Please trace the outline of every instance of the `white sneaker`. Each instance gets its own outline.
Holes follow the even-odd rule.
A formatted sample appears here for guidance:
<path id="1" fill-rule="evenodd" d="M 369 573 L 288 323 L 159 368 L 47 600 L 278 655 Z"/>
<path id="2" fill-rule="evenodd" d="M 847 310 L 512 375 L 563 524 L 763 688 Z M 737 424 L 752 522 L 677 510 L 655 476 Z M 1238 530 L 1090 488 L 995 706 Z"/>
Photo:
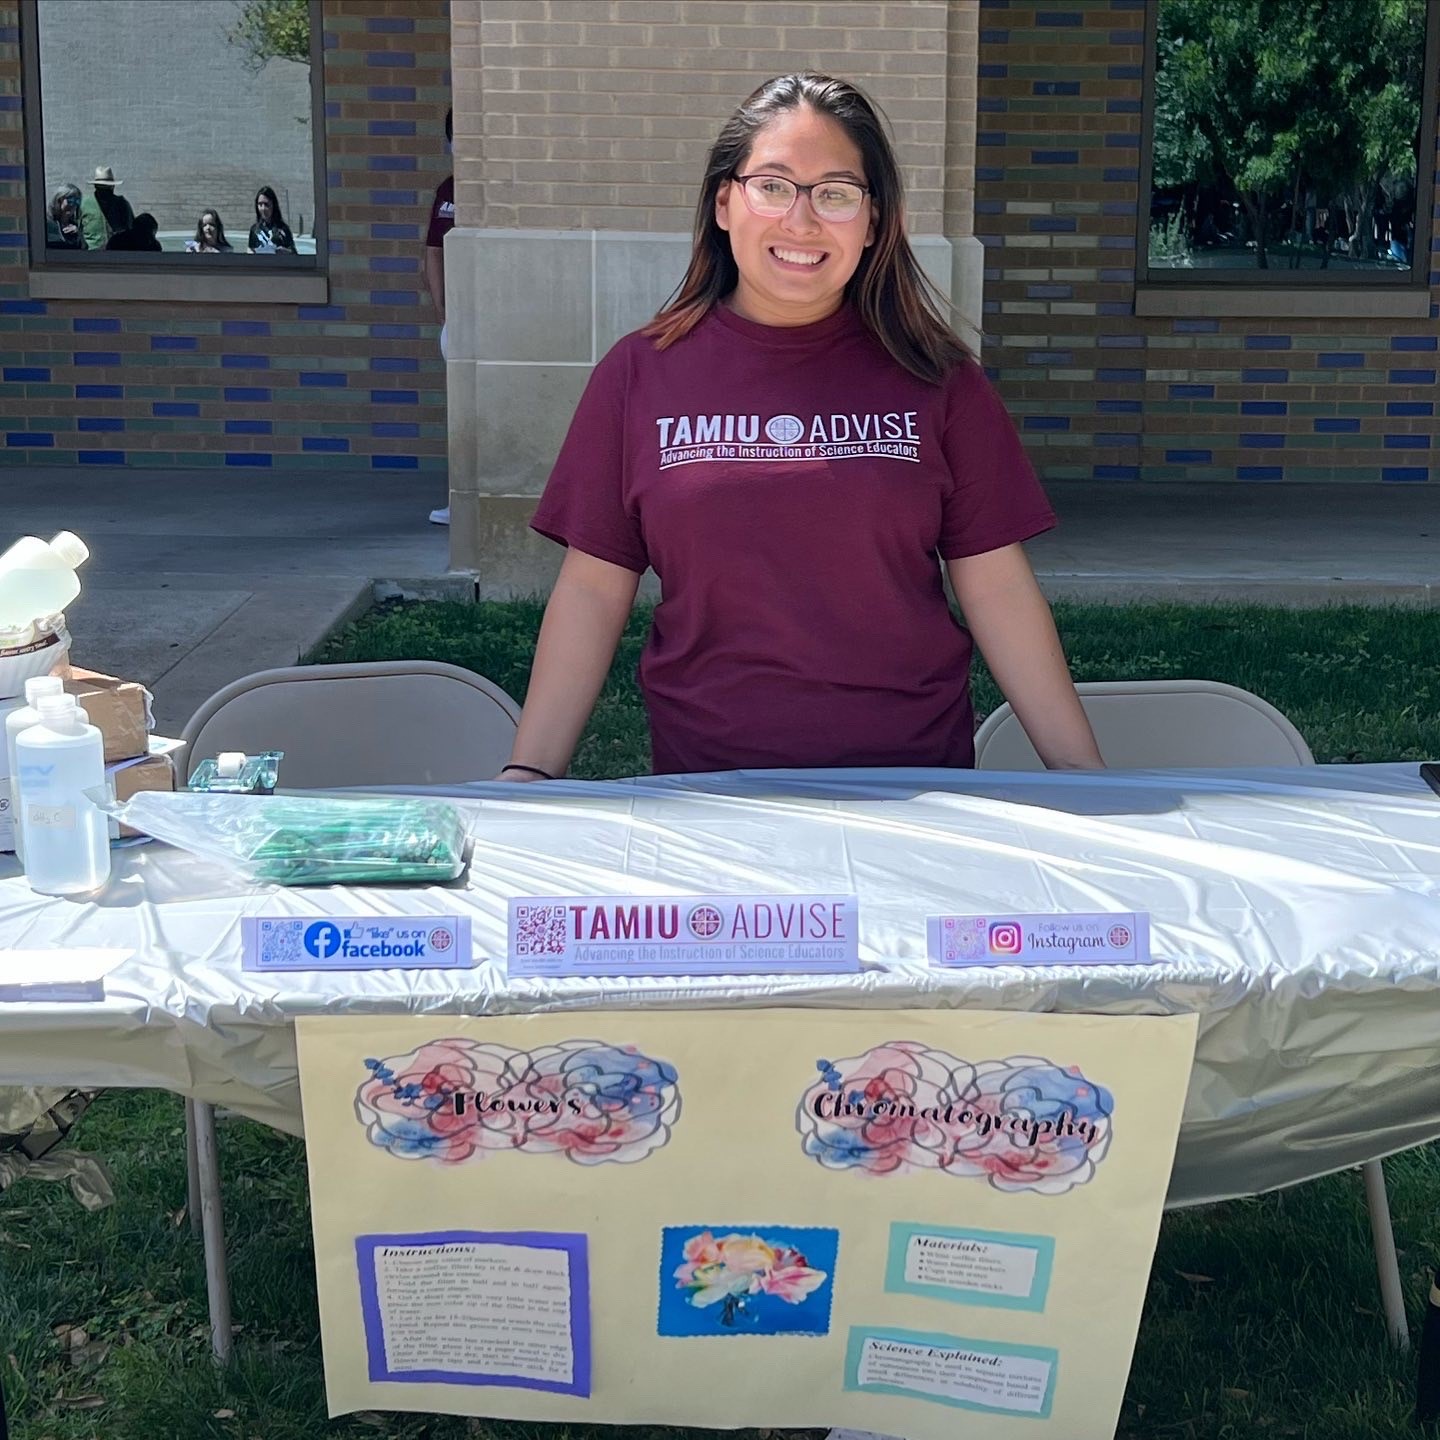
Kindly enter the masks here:
<path id="1" fill-rule="evenodd" d="M 447 504 L 447 506 L 433 510 L 429 513 L 429 519 L 431 523 L 448 526 L 450 523 L 450 508 Z"/>

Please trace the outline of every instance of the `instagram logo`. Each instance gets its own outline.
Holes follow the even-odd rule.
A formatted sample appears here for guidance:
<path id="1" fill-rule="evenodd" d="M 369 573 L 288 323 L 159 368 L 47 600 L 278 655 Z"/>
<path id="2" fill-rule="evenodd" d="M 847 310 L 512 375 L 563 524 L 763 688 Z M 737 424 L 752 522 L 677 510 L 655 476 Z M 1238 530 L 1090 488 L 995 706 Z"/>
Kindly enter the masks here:
<path id="1" fill-rule="evenodd" d="M 988 947 L 991 954 L 1012 955 L 1020 953 L 1023 947 L 1023 931 L 1019 924 L 1012 922 L 991 924 L 988 931 Z"/>

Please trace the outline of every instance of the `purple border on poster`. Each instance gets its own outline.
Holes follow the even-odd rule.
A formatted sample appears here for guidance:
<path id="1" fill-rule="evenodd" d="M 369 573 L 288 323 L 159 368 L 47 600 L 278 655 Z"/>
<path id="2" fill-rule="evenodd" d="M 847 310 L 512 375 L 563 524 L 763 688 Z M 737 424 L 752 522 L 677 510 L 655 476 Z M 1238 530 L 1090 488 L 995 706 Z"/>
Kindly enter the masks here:
<path id="1" fill-rule="evenodd" d="M 355 1241 L 370 1381 L 377 1382 L 443 1383 L 521 1388 L 590 1398 L 591 1367 L 587 1235 L 553 1232 L 484 1232 L 459 1230 L 415 1233 L 360 1235 Z M 564 1251 L 569 1257 L 570 1308 L 570 1333 L 573 1363 L 570 1384 L 517 1376 L 464 1373 L 435 1369 L 391 1372 L 387 1367 L 374 1252 L 380 1245 L 434 1245 L 459 1243 L 484 1243 Z"/>

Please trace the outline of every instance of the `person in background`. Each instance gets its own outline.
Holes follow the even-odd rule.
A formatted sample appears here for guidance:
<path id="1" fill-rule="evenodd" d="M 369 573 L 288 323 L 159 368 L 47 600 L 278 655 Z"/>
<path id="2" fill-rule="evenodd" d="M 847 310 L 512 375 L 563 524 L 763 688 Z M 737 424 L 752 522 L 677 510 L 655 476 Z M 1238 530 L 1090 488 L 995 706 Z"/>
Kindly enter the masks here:
<path id="1" fill-rule="evenodd" d="M 83 249 L 87 247 L 81 223 L 82 195 L 77 185 L 67 183 L 59 186 L 53 192 L 47 223 L 47 247 Z"/>
<path id="2" fill-rule="evenodd" d="M 439 342 L 442 358 L 448 358 L 445 303 L 444 244 L 445 236 L 454 226 L 454 179 L 452 173 L 437 187 L 431 206 L 424 251 L 424 273 L 427 288 L 441 325 Z M 449 504 L 430 512 L 430 522 L 448 526 L 450 519 Z M 448 110 L 445 118 L 446 152 L 450 152 L 453 142 L 453 110 Z"/>
<path id="3" fill-rule="evenodd" d="M 112 235 L 104 248 L 111 251 L 140 251 L 159 252 L 164 249 L 157 236 L 158 222 L 150 212 L 143 212 L 135 217 L 131 226 Z"/>
<path id="4" fill-rule="evenodd" d="M 973 767 L 972 645 L 978 648 L 1047 768 L 1104 768 L 1050 614 L 1021 545 L 1056 522 L 1011 418 L 926 281 L 906 235 L 901 171 L 879 114 L 854 84 L 811 72 L 779 76 L 758 87 L 723 126 L 706 163 L 689 272 L 651 324 L 619 341 L 593 370 L 531 526 L 567 548 L 543 621 L 505 781 L 543 781 L 564 775 L 612 663 L 644 570 L 655 569 L 663 590 L 640 665 L 656 774 L 803 767 Z M 947 603 L 942 567 L 965 618 L 961 625 Z"/>
<path id="5" fill-rule="evenodd" d="M 110 238 L 117 233 L 129 229 L 134 223 L 134 212 L 128 201 L 118 193 L 119 183 L 110 166 L 98 166 L 94 173 L 92 194 L 84 198 L 81 207 L 81 222 L 86 248 L 93 250 L 106 250 Z"/>
<path id="6" fill-rule="evenodd" d="M 267 184 L 258 190 L 255 200 L 255 223 L 250 227 L 247 246 L 250 254 L 271 254 L 280 252 L 297 253 L 293 234 L 283 218 L 275 191 Z"/>
<path id="7" fill-rule="evenodd" d="M 185 249 L 187 253 L 207 253 L 230 252 L 233 248 L 226 237 L 222 220 L 215 209 L 207 209 L 202 211 L 197 221 L 194 237 L 186 242 Z"/>

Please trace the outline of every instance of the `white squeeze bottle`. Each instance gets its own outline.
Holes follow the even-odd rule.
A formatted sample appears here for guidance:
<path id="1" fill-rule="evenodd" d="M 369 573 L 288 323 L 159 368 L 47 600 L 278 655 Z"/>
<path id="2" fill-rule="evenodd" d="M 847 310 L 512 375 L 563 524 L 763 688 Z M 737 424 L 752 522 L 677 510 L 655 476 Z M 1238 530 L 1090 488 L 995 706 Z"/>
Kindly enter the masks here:
<path id="1" fill-rule="evenodd" d="M 48 895 L 76 895 L 98 889 L 109 878 L 110 864 L 107 817 L 85 793 L 105 785 L 101 731 L 87 723 L 73 695 L 39 695 L 35 706 L 40 721 L 19 733 L 16 743 L 17 767 L 23 800 L 17 817 L 24 843 L 25 874 L 32 890 Z"/>
<path id="2" fill-rule="evenodd" d="M 0 629 L 25 627 L 40 617 L 63 612 L 80 592 L 80 582 L 74 571 L 90 557 L 87 545 L 71 532 L 61 531 L 46 543 L 32 536 L 23 537 L 0 555 Z"/>
<path id="3" fill-rule="evenodd" d="M 17 859 L 23 860 L 23 838 L 20 832 L 19 818 L 21 802 L 17 763 L 16 742 L 21 731 L 40 722 L 35 708 L 38 698 L 44 695 L 59 695 L 64 693 L 61 677 L 51 675 L 32 677 L 25 682 L 24 691 L 25 704 L 5 716 L 5 751 L 11 803 L 11 813 L 14 818 L 14 840 Z"/>

